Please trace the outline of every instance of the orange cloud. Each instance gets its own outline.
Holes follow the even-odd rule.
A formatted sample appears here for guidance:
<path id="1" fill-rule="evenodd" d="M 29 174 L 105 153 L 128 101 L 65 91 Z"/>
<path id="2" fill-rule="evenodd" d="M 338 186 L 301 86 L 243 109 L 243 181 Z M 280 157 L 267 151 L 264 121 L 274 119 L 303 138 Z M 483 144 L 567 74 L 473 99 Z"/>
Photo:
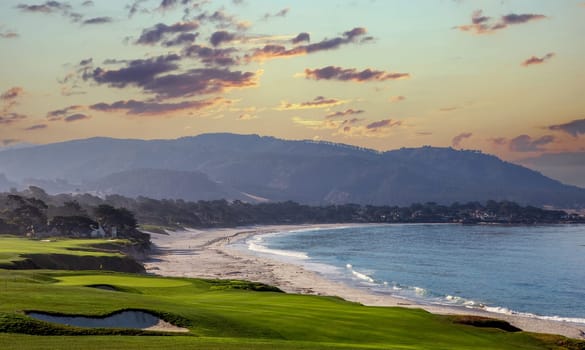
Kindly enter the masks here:
<path id="1" fill-rule="evenodd" d="M 406 98 L 405 96 L 391 96 L 389 99 L 390 102 L 393 103 L 401 102 L 407 99 Z"/>
<path id="2" fill-rule="evenodd" d="M 361 119 L 355 118 L 343 120 L 318 120 L 304 119 L 300 117 L 293 117 L 292 120 L 295 124 L 301 125 L 309 128 L 318 130 L 321 129 L 334 129 L 332 130 L 338 129 L 358 123 L 363 120 Z"/>
<path id="3" fill-rule="evenodd" d="M 318 108 L 327 108 L 347 103 L 349 101 L 332 98 L 326 98 L 322 96 L 318 96 L 314 100 L 298 103 L 290 103 L 283 100 L 280 105 L 274 109 L 281 111 L 288 110 L 317 109 Z"/>

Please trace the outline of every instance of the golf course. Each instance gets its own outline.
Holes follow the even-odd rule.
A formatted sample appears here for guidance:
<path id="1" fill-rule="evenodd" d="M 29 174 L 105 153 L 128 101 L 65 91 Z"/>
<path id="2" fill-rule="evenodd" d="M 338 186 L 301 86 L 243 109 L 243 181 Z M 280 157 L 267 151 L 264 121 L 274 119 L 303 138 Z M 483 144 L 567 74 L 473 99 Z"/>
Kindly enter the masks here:
<path id="1" fill-rule="evenodd" d="M 475 349 L 585 349 L 583 342 L 558 336 L 527 333 L 515 330 L 505 323 L 479 318 L 434 315 L 423 310 L 385 307 L 368 307 L 331 297 L 286 294 L 273 287 L 261 284 L 235 280 L 209 280 L 182 278 L 168 278 L 101 270 L 82 271 L 10 268 L 8 261 L 19 261 L 30 254 L 63 255 L 69 254 L 78 258 L 107 256 L 120 259 L 124 258 L 121 254 L 103 251 L 100 246 L 112 242 L 91 240 L 57 240 L 41 242 L 21 238 L 3 237 L 0 241 L 0 258 L 5 268 L 0 269 L 0 349 L 159 349 L 163 348 L 186 349 Z M 29 316 L 31 312 L 44 313 L 56 316 L 84 316 L 98 318 L 130 310 L 148 313 L 186 332 L 156 331 L 127 328 L 97 328 L 75 327 L 39 320 Z"/>

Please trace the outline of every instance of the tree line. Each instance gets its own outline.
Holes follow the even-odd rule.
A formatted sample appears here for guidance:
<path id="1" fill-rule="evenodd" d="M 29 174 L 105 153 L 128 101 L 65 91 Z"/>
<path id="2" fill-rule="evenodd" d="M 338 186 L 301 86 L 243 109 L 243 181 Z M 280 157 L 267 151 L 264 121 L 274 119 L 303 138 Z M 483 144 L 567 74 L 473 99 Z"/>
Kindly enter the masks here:
<path id="1" fill-rule="evenodd" d="M 95 237 L 130 238 L 137 240 L 148 240 L 147 236 L 137 230 L 138 222 L 133 213 L 126 208 L 121 207 L 117 208 L 104 202 L 96 205 L 82 204 L 73 198 L 62 198 L 58 200 L 56 196 L 49 196 L 43 189 L 36 187 L 32 187 L 22 192 L 0 193 L 0 234 L 9 234 L 39 238 L 52 235 L 75 237 L 94 237 L 91 233 L 95 233 Z"/>
<path id="2" fill-rule="evenodd" d="M 353 204 L 310 206 L 290 201 L 253 204 L 240 201 L 215 200 L 193 202 L 177 199 L 158 200 L 144 197 L 132 198 L 116 195 L 101 197 L 89 194 L 70 194 L 48 195 L 43 189 L 32 186 L 22 192 L 0 193 L 0 233 L 35 236 L 46 232 L 65 236 L 80 237 L 88 236 L 91 230 L 101 227 L 111 230 L 115 228 L 118 236 L 137 239 L 146 239 L 137 228 L 139 224 L 157 225 L 171 228 L 188 227 L 200 228 L 213 227 L 227 227 L 268 224 L 343 223 L 468 223 L 543 224 L 566 223 L 585 223 L 585 217 L 559 210 L 548 210 L 531 206 L 524 206 L 508 201 L 497 201 L 458 203 L 443 205 L 432 202 L 426 203 L 416 203 L 406 207 L 361 205 Z"/>

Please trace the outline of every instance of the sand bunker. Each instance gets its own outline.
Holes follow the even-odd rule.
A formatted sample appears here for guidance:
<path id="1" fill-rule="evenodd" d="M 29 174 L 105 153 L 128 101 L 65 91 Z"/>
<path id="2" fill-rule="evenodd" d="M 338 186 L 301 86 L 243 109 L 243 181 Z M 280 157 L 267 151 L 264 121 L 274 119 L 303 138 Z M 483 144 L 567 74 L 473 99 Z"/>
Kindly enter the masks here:
<path id="1" fill-rule="evenodd" d="M 38 320 L 65 325 L 86 328 L 116 328 L 137 329 L 153 331 L 180 332 L 188 332 L 188 329 L 173 325 L 148 312 L 133 310 L 126 310 L 103 317 L 71 316 L 66 316 L 50 314 L 39 312 L 29 312 L 27 315 Z"/>

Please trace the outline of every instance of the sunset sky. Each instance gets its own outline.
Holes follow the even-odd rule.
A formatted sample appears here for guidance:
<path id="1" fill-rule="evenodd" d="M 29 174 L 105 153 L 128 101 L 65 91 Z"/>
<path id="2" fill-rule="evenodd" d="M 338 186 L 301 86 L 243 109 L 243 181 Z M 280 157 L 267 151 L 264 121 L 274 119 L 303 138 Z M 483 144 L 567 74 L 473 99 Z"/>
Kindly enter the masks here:
<path id="1" fill-rule="evenodd" d="M 548 153 L 585 152 L 585 2 L 581 0 L 342 0 L 297 1 L 253 0 L 200 1 L 188 0 L 75 0 L 67 1 L 1 0 L 0 11 L 0 147 L 23 143 L 45 143 L 98 136 L 147 139 L 180 137 L 212 132 L 254 133 L 289 139 L 313 139 L 346 143 L 383 150 L 427 145 L 481 150 L 513 161 Z"/>

